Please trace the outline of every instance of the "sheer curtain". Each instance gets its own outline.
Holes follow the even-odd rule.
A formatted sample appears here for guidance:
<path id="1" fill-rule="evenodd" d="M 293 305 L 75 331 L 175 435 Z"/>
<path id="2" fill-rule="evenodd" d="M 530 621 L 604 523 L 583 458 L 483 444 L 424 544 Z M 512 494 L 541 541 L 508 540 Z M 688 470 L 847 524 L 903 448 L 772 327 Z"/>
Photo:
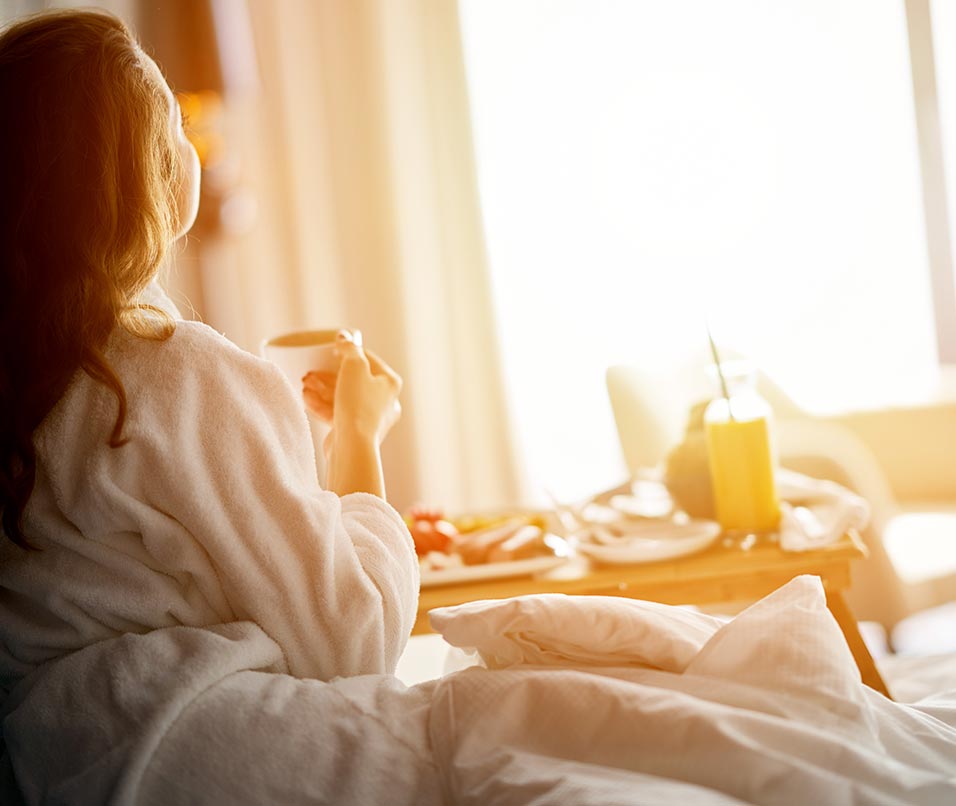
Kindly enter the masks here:
<path id="1" fill-rule="evenodd" d="M 939 381 L 905 12 L 900 0 L 674 0 L 666 4 L 649 0 L 460 0 L 467 71 L 473 105 L 477 162 L 496 302 L 506 343 L 505 372 L 531 477 L 567 498 L 581 497 L 619 479 L 624 472 L 604 385 L 605 368 L 618 362 L 664 371 L 706 351 L 706 320 L 720 343 L 750 356 L 803 406 L 818 411 L 900 402 L 929 395 Z"/>
<path id="2" fill-rule="evenodd" d="M 258 221 L 244 234 L 215 246 L 214 260 L 204 259 L 198 269 L 205 321 L 253 352 L 264 336 L 295 329 L 347 326 L 361 327 L 367 345 L 388 360 L 405 378 L 404 415 L 387 442 L 384 453 L 390 498 L 401 508 L 421 499 L 453 510 L 508 505 L 522 497 L 502 387 L 471 148 L 469 115 L 455 2 L 366 0 L 345 3 L 253 0 L 248 5 L 259 69 L 260 89 L 232 108 L 229 130 L 242 161 L 242 184 L 258 198 Z M 193 243 L 182 256 L 172 284 L 185 288 L 194 256 L 213 244 Z"/>

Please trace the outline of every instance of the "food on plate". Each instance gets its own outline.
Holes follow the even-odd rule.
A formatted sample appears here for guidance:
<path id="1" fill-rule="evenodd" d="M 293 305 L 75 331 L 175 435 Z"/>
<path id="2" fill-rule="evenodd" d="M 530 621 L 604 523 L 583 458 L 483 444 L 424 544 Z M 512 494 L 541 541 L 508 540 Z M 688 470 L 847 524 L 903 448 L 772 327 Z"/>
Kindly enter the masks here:
<path id="1" fill-rule="evenodd" d="M 487 514 L 489 513 L 464 515 L 454 518 L 453 522 L 460 533 L 468 533 L 499 525 L 514 519 L 519 518 L 530 525 L 536 525 L 544 531 L 548 530 L 548 522 L 545 515 L 538 513 L 504 512 L 505 513 Z"/>
<path id="2" fill-rule="evenodd" d="M 495 563 L 526 559 L 539 555 L 552 553 L 544 540 L 545 532 L 539 527 L 520 519 L 516 519 L 504 524 L 460 536 L 456 544 L 456 549 L 462 556 L 466 564 Z"/>
<path id="3" fill-rule="evenodd" d="M 444 518 L 441 511 L 433 508 L 414 507 L 409 510 L 406 520 L 415 545 L 416 552 L 420 558 L 431 553 L 447 553 L 451 547 L 454 536 L 458 534 L 458 530 L 454 524 Z"/>
<path id="4" fill-rule="evenodd" d="M 489 556 L 493 550 L 505 543 L 528 523 L 525 519 L 515 518 L 498 525 L 488 527 L 470 532 L 464 535 L 460 535 L 455 542 L 455 550 L 460 554 L 467 565 L 473 565 L 492 561 Z M 536 527 L 532 527 L 540 534 L 541 530 Z"/>
<path id="5" fill-rule="evenodd" d="M 429 571 L 438 571 L 462 567 L 464 563 L 460 555 L 456 553 L 447 553 L 439 551 L 431 551 L 423 555 L 419 555 L 419 564 L 421 569 Z"/>
<path id="6" fill-rule="evenodd" d="M 543 531 L 537 526 L 528 524 L 520 527 L 509 537 L 491 548 L 487 555 L 487 562 L 506 562 L 523 559 L 528 559 L 538 555 L 546 548 Z"/>
<path id="7" fill-rule="evenodd" d="M 694 405 L 690 412 L 683 441 L 673 448 L 666 458 L 665 483 L 672 497 L 685 512 L 693 517 L 713 519 L 716 514 L 712 480 L 703 421 L 704 411 L 710 401 L 702 401 Z"/>
<path id="8" fill-rule="evenodd" d="M 422 570 L 437 571 L 457 566 L 507 562 L 542 556 L 555 556 L 555 551 L 548 539 L 556 537 L 547 533 L 543 516 L 535 514 L 519 514 L 470 516 L 456 520 L 448 519 L 441 510 L 435 508 L 413 507 L 405 517 L 413 538 Z"/>

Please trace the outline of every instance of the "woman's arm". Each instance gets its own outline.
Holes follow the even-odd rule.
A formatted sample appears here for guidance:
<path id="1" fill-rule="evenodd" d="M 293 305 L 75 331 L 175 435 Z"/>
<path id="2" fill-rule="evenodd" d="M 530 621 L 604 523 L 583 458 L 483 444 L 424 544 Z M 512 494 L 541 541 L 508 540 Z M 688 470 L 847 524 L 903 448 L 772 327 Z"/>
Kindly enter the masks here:
<path id="1" fill-rule="evenodd" d="M 303 394 L 306 404 L 320 417 L 331 424 L 332 428 L 326 443 L 328 459 L 327 489 L 340 495 L 356 492 L 366 492 L 385 498 L 385 489 L 380 452 L 380 444 L 400 415 L 398 399 L 402 384 L 401 378 L 375 354 L 364 350 L 353 342 L 347 331 L 342 331 L 337 339 L 336 348 L 342 360 L 337 376 L 327 373 L 309 373 L 303 380 Z"/>
<path id="2" fill-rule="evenodd" d="M 214 605 L 222 621 L 247 619 L 256 622 L 282 647 L 292 675 L 321 678 L 393 671 L 409 634 L 417 611 L 418 566 L 410 535 L 400 515 L 374 492 L 381 493 L 377 443 L 361 443 L 371 433 L 364 427 L 339 432 L 356 464 L 336 461 L 341 496 L 319 489 L 307 420 L 299 397 L 276 367 L 239 350 L 204 326 L 182 322 L 169 342 L 138 345 L 136 351 L 157 356 L 148 366 L 124 372 L 130 400 L 130 443 L 104 455 L 103 475 L 123 487 L 123 500 L 110 503 L 136 514 L 130 529 L 144 535 L 144 544 L 166 574 L 196 591 L 189 596 Z M 195 624 L 187 613 L 179 621 Z"/>
<path id="3" fill-rule="evenodd" d="M 357 492 L 365 492 L 385 499 L 385 487 L 379 446 L 374 439 L 357 432 L 353 429 L 339 428 L 330 434 L 331 443 L 328 449 L 329 458 L 326 485 L 328 490 L 342 496 Z"/>

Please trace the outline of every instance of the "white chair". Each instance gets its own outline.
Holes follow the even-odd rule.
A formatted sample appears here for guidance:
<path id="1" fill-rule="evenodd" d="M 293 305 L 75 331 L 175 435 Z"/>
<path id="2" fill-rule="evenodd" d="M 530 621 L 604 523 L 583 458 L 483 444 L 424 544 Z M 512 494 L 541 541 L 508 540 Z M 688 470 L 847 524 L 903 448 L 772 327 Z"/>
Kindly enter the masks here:
<path id="1" fill-rule="evenodd" d="M 863 535 L 871 557 L 854 569 L 854 583 L 848 598 L 858 618 L 880 622 L 887 630 L 913 612 L 956 599 L 956 459 L 949 459 L 956 444 L 956 404 L 819 418 L 805 413 L 768 376 L 757 373 L 757 389 L 774 407 L 776 444 L 782 466 L 819 478 L 829 478 L 852 489 L 869 501 L 872 512 L 871 524 Z M 627 468 L 633 476 L 640 469 L 659 465 L 682 437 L 688 410 L 694 403 L 712 396 L 704 372 L 705 361 L 700 359 L 663 374 L 621 364 L 607 370 L 607 387 Z M 913 464 L 929 456 L 933 457 L 933 468 L 921 468 L 922 484 L 914 478 Z M 910 462 L 911 468 L 883 465 L 887 461 Z"/>

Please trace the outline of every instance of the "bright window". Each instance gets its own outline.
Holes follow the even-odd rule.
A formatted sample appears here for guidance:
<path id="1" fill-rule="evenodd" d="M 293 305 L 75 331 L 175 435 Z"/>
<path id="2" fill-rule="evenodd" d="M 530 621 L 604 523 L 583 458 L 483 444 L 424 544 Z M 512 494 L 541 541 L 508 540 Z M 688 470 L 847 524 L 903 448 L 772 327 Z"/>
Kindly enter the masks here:
<path id="1" fill-rule="evenodd" d="M 936 382 L 937 368 L 904 4 L 898 0 L 673 0 L 666 2 L 567 0 L 460 0 L 486 233 L 513 409 L 530 478 L 564 496 L 584 495 L 620 479 L 623 468 L 604 384 L 604 370 L 614 362 L 663 367 L 706 348 L 704 321 L 708 318 L 719 342 L 750 355 L 799 402 L 815 410 L 874 404 L 920 396 Z"/>
<path id="2" fill-rule="evenodd" d="M 956 4 L 949 0 L 933 0 L 929 4 L 935 65 L 934 75 L 938 94 L 938 108 L 943 149 L 943 172 L 946 180 L 947 200 L 947 217 L 950 222 L 956 209 L 956 48 Z M 956 265 L 956 235 L 950 226 L 949 237 L 951 250 L 949 271 Z"/>

